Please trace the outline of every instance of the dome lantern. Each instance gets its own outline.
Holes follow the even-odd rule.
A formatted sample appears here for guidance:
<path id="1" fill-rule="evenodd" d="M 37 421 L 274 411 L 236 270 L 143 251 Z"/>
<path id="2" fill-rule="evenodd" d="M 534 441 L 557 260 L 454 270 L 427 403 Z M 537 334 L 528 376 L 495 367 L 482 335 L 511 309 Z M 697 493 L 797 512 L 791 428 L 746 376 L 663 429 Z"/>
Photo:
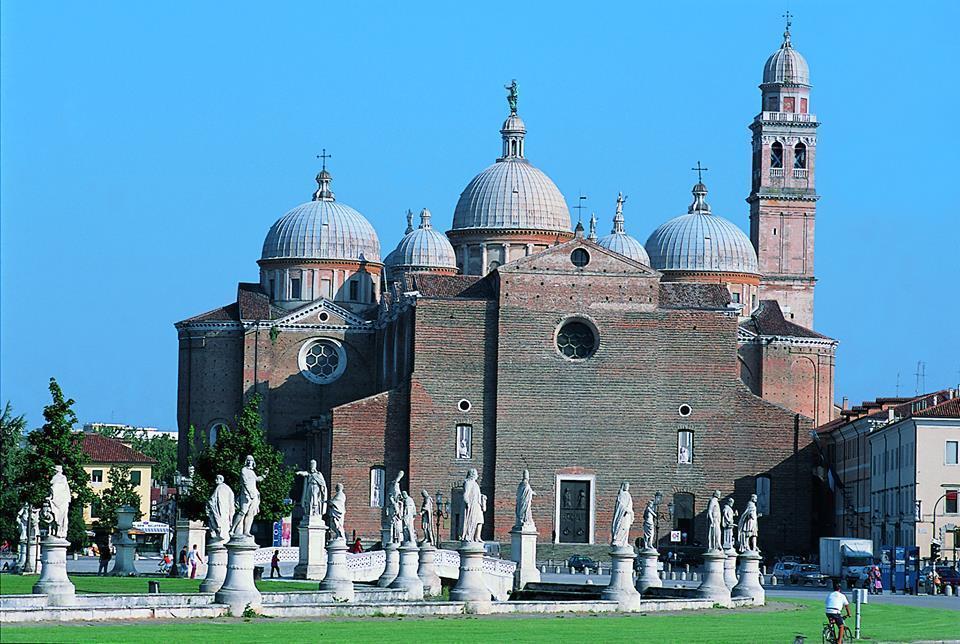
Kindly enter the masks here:
<path id="1" fill-rule="evenodd" d="M 623 206 L 627 198 L 620 192 L 617 197 L 615 213 L 611 233 L 597 240 L 599 246 L 645 265 L 650 265 L 649 257 L 644 247 L 637 239 L 626 233 Z"/>

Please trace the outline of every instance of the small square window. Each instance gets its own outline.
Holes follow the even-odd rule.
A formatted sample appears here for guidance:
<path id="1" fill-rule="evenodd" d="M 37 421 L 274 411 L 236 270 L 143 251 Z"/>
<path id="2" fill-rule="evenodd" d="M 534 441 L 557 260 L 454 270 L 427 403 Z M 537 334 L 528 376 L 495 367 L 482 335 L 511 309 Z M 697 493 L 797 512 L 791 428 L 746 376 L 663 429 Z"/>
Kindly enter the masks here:
<path id="1" fill-rule="evenodd" d="M 472 458 L 472 425 L 466 424 L 461 424 L 456 426 L 456 458 L 462 460 Z"/>
<path id="2" fill-rule="evenodd" d="M 96 469 L 91 471 L 91 483 L 103 483 L 103 470 Z"/>
<path id="3" fill-rule="evenodd" d="M 137 470 L 130 472 L 130 477 L 131 483 L 138 486 L 141 482 L 141 472 Z"/>
<path id="4" fill-rule="evenodd" d="M 694 452 L 693 436 L 693 432 L 689 430 L 678 430 L 678 445 L 677 460 L 678 464 L 692 464 Z"/>
<path id="5" fill-rule="evenodd" d="M 946 441 L 946 446 L 945 463 L 948 465 L 958 465 L 958 447 L 960 447 L 960 441 Z"/>
<path id="6" fill-rule="evenodd" d="M 735 292 L 731 294 L 732 296 L 732 302 L 738 304 L 739 304 L 741 300 L 741 296 L 740 293 Z"/>

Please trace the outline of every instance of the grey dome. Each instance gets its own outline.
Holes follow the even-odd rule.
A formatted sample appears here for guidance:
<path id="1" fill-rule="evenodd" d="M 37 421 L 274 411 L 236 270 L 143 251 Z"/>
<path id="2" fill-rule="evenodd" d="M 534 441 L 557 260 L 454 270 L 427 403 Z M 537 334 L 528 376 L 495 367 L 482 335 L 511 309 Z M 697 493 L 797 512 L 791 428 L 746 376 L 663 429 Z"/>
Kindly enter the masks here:
<path id="1" fill-rule="evenodd" d="M 784 41 L 780 48 L 768 58 L 763 70 L 763 84 L 803 85 L 808 87 L 810 83 L 808 64 L 802 55 L 791 46 L 789 29 L 784 35 Z"/>
<path id="2" fill-rule="evenodd" d="M 446 236 L 432 227 L 430 211 L 425 208 L 420 212 L 421 222 L 418 228 L 407 233 L 401 240 L 396 249 L 389 254 L 385 262 L 388 267 L 409 269 L 416 268 L 433 268 L 456 269 L 456 259 L 454 249 Z"/>
<path id="3" fill-rule="evenodd" d="M 330 175 L 325 170 L 316 178 L 320 187 L 314 196 L 314 200 L 300 205 L 289 211 L 273 224 L 264 241 L 261 260 L 286 259 L 367 261 L 380 263 L 380 244 L 375 230 L 366 218 L 353 208 L 335 201 L 333 194 L 329 189 Z"/>
<path id="4" fill-rule="evenodd" d="M 453 221 L 453 229 L 475 228 L 493 228 L 526 229 L 571 232 L 570 215 L 564 198 L 552 180 L 523 158 L 504 158 L 486 168 L 469 183 L 462 193 L 456 206 Z"/>
<path id="5" fill-rule="evenodd" d="M 613 223 L 613 228 L 610 234 L 600 238 L 595 242 L 600 246 L 648 266 L 650 265 L 650 259 L 644 247 L 637 239 L 626 233 L 624 223 L 623 208 L 626 198 L 620 193 L 617 199 L 617 205 Z M 591 217 L 591 235 L 595 235 L 595 217 Z"/>
<path id="6" fill-rule="evenodd" d="M 729 220 L 710 214 L 710 209 L 705 200 L 706 188 L 701 182 L 694 189 L 694 202 L 690 207 L 688 214 L 677 217 L 663 224 L 650 235 L 645 246 L 652 268 L 663 271 L 693 271 L 759 274 L 757 255 L 747 235 Z"/>

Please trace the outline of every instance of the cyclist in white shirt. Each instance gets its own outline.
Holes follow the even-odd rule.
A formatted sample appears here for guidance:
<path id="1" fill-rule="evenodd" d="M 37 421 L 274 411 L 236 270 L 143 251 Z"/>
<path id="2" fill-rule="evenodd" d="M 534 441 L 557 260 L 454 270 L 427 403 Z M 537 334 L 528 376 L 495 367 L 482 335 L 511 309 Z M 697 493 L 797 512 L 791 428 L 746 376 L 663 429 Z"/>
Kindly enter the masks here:
<path id="1" fill-rule="evenodd" d="M 831 625 L 836 625 L 839 633 L 837 640 L 838 644 L 843 644 L 844 628 L 844 616 L 841 615 L 841 611 L 845 611 L 845 615 L 848 619 L 850 615 L 849 602 L 846 597 L 841 591 L 841 586 L 839 582 L 834 582 L 833 587 L 833 591 L 827 597 L 825 603 L 825 610 L 828 621 Z"/>

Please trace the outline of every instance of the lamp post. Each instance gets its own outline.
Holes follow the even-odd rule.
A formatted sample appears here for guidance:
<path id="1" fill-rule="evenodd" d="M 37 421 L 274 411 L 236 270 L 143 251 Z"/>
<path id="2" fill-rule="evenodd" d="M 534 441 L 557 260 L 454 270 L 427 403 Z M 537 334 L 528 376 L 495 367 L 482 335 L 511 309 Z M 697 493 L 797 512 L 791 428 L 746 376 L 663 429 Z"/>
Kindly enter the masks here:
<path id="1" fill-rule="evenodd" d="M 436 508 L 435 512 L 436 534 L 437 545 L 439 546 L 441 539 L 441 528 L 444 515 L 443 498 L 443 493 L 438 489 L 435 496 Z"/>
<path id="2" fill-rule="evenodd" d="M 654 543 L 652 547 L 656 548 L 659 544 L 659 534 L 660 508 L 663 498 L 661 491 L 657 491 L 654 496 L 653 499 L 655 514 L 655 530 Z M 650 543 L 646 545 L 650 548 Z"/>

